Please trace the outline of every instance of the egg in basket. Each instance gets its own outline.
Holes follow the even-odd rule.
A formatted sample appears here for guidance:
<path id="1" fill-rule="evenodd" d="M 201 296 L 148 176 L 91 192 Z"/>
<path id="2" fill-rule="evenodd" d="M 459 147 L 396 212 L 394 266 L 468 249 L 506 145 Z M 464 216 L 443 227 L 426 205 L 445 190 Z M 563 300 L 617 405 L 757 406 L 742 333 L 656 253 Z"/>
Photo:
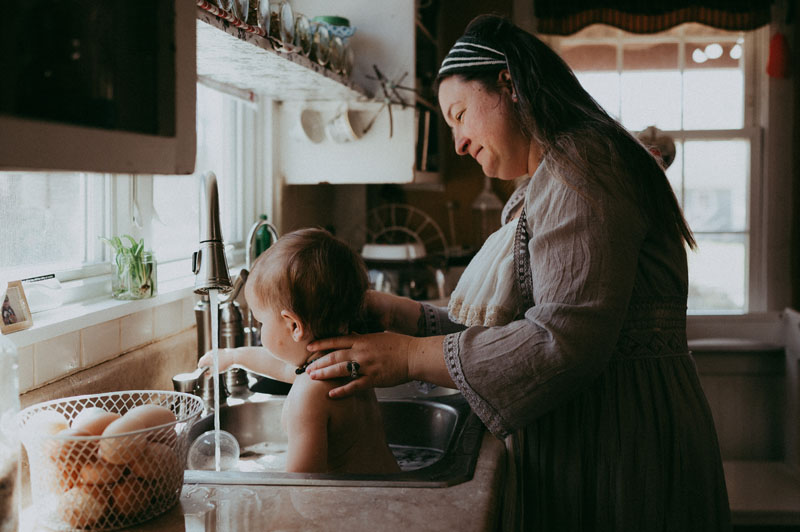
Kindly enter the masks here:
<path id="1" fill-rule="evenodd" d="M 181 489 L 190 428 L 202 412 L 202 400 L 190 394 L 162 391 L 127 391 L 65 398 L 32 405 L 19 413 L 20 435 L 30 463 L 32 500 L 40 523 L 56 530 L 114 530 L 145 521 L 165 512 L 178 501 Z"/>

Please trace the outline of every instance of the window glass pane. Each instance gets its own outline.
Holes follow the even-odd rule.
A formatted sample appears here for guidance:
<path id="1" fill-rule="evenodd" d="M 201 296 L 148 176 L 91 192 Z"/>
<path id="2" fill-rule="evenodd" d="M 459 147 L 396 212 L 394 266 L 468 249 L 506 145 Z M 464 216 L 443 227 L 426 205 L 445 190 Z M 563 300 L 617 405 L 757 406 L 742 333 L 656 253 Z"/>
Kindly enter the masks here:
<path id="1" fill-rule="evenodd" d="M 741 312 L 745 311 L 746 277 L 746 236 L 741 234 L 695 234 L 699 250 L 688 252 L 689 282 L 688 308 L 692 313 L 707 312 Z"/>
<path id="2" fill-rule="evenodd" d="M 621 77 L 621 116 L 623 125 L 628 129 L 634 131 L 640 131 L 653 124 L 661 130 L 675 130 L 680 129 L 681 121 L 681 73 L 677 71 L 640 71 L 622 72 Z"/>
<path id="3" fill-rule="evenodd" d="M 0 177 L 0 240 L 5 251 L 0 254 L 0 269 L 31 269 L 32 274 L 81 266 L 86 259 L 87 217 L 86 186 L 93 180 L 103 180 L 101 175 L 2 172 Z M 93 204 L 88 207 L 102 212 L 102 206 Z"/>
<path id="4" fill-rule="evenodd" d="M 560 50 L 560 55 L 574 71 L 617 71 L 617 48 L 613 45 L 592 44 L 588 45 L 573 45 L 565 44 Z"/>
<path id="5" fill-rule="evenodd" d="M 688 129 L 735 129 L 744 127 L 744 73 L 742 61 L 744 43 L 742 39 L 738 42 L 698 42 L 686 43 L 684 50 L 684 60 L 685 70 L 683 80 L 684 99 L 683 116 L 683 128 Z"/>
<path id="6" fill-rule="evenodd" d="M 613 45 L 596 44 L 578 45 L 571 45 L 567 43 L 560 50 L 560 55 L 568 64 L 572 68 L 581 84 L 604 109 L 615 118 L 619 118 L 619 75 L 617 69 L 617 47 Z"/>
<path id="7" fill-rule="evenodd" d="M 679 71 L 677 43 L 636 43 L 623 46 L 623 71 L 621 77 L 621 118 L 625 127 L 631 130 L 638 131 L 654 125 L 663 130 L 675 130 L 680 128 L 681 96 L 681 80 Z"/>
<path id="8" fill-rule="evenodd" d="M 744 75 L 741 70 L 725 69 L 699 69 L 685 71 L 683 78 L 684 92 L 683 127 L 687 129 L 738 129 L 744 127 Z"/>
<path id="9" fill-rule="evenodd" d="M 619 119 L 620 114 L 619 110 L 620 104 L 620 75 L 615 71 L 613 72 L 576 72 L 576 76 L 586 91 L 614 118 Z"/>
<path id="10" fill-rule="evenodd" d="M 626 44 L 623 48 L 623 70 L 630 71 L 675 70 L 679 69 L 678 54 L 678 43 L 646 43 Z"/>
<path id="11" fill-rule="evenodd" d="M 237 170 L 236 159 L 237 155 L 235 121 L 235 101 L 230 97 L 222 93 L 198 84 L 197 99 L 197 136 L 198 146 L 195 173 L 200 183 L 200 177 L 208 171 L 213 171 L 216 176 L 219 192 L 221 228 L 224 241 L 228 243 L 239 239 L 236 221 L 236 174 Z M 206 215 L 202 213 L 201 220 Z"/>
<path id="12" fill-rule="evenodd" d="M 153 195 L 154 209 L 157 214 L 157 219 L 153 220 L 151 232 L 157 259 L 162 262 L 188 257 L 199 248 L 199 219 L 200 189 L 198 177 L 193 176 L 154 176 L 153 187 Z"/>
<path id="13" fill-rule="evenodd" d="M 749 141 L 741 139 L 736 140 L 686 141 L 684 151 L 685 162 L 684 199 L 684 212 L 691 228 L 695 231 L 746 231 L 747 184 L 750 164 Z"/>

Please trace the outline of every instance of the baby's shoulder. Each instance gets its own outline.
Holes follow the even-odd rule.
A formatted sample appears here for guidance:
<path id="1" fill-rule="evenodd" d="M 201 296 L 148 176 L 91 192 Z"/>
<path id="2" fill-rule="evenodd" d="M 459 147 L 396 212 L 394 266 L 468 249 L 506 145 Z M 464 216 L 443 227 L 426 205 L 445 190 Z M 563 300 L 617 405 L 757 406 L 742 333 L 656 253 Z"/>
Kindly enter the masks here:
<path id="1" fill-rule="evenodd" d="M 330 409 L 336 401 L 329 398 L 328 392 L 340 384 L 333 380 L 313 380 L 305 372 L 296 378 L 290 390 L 287 400 L 287 407 L 291 410 L 295 410 L 312 408 L 319 409 Z"/>

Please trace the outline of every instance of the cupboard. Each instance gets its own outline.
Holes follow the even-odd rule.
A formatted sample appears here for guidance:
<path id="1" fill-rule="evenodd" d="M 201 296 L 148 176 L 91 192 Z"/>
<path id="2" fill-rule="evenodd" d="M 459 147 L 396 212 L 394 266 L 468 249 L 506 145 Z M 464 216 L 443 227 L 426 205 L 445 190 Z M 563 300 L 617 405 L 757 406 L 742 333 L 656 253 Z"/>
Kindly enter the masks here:
<path id="1" fill-rule="evenodd" d="M 11 9 L 1 20 L 0 70 L 4 77 L 0 96 L 0 169 L 61 170 L 127 173 L 185 174 L 193 172 L 195 160 L 196 34 L 194 25 L 195 5 L 188 0 L 144 0 L 134 3 L 121 0 L 98 2 L 91 0 L 67 0 L 54 4 L 45 0 L 31 0 Z M 31 21 L 35 21 L 35 31 L 31 31 Z"/>
<path id="2" fill-rule="evenodd" d="M 412 182 L 433 166 L 429 150 L 437 144 L 425 126 L 434 117 L 432 105 L 415 95 L 418 84 L 416 41 L 419 9 L 412 0 L 388 3 L 357 0 L 336 3 L 336 14 L 324 0 L 292 0 L 294 11 L 309 16 L 332 14 L 346 16 L 357 29 L 351 40 L 357 63 L 349 80 L 315 63 L 307 57 L 275 50 L 267 38 L 244 30 L 188 0 L 150 1 L 152 9 L 120 0 L 97 4 L 89 0 L 70 0 L 62 5 L 62 30 L 35 41 L 17 34 L 26 27 L 16 14 L 1 22 L 8 42 L 0 64 L 11 79 L 0 95 L 0 169 L 60 170 L 125 173 L 192 174 L 196 155 L 195 113 L 197 80 L 239 94 L 255 94 L 275 101 L 272 130 L 278 132 L 273 147 L 274 166 L 286 184 Z M 337 143 L 324 131 L 348 108 L 372 126 L 359 140 Z M 305 109 L 312 110 L 319 136 L 313 139 L 303 133 L 299 117 Z M 381 83 L 375 79 L 376 66 L 389 81 L 403 86 L 387 103 Z M 76 93 L 68 81 L 70 72 L 86 80 Z M 42 23 L 55 28 L 59 25 L 47 15 Z M 132 60 L 141 54 L 150 58 L 141 65 Z M 150 116 L 150 124 L 127 123 Z M 429 39 L 427 54 L 437 54 Z M 151 54 L 128 53 L 143 48 Z M 40 2 L 31 2 L 30 16 Z M 136 16 L 144 9 L 149 16 Z"/>

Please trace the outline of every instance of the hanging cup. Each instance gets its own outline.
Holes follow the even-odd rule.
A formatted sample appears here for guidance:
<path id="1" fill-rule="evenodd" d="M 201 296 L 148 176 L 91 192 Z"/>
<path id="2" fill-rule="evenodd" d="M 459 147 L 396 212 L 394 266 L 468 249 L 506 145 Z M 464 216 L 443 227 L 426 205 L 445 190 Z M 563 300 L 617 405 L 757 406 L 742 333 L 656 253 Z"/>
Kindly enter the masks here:
<path id="1" fill-rule="evenodd" d="M 360 119 L 361 113 L 348 109 L 344 109 L 336 114 L 336 116 L 328 122 L 325 129 L 328 138 L 332 141 L 338 143 L 343 143 L 357 140 L 362 137 L 364 133 L 364 129 Z"/>

